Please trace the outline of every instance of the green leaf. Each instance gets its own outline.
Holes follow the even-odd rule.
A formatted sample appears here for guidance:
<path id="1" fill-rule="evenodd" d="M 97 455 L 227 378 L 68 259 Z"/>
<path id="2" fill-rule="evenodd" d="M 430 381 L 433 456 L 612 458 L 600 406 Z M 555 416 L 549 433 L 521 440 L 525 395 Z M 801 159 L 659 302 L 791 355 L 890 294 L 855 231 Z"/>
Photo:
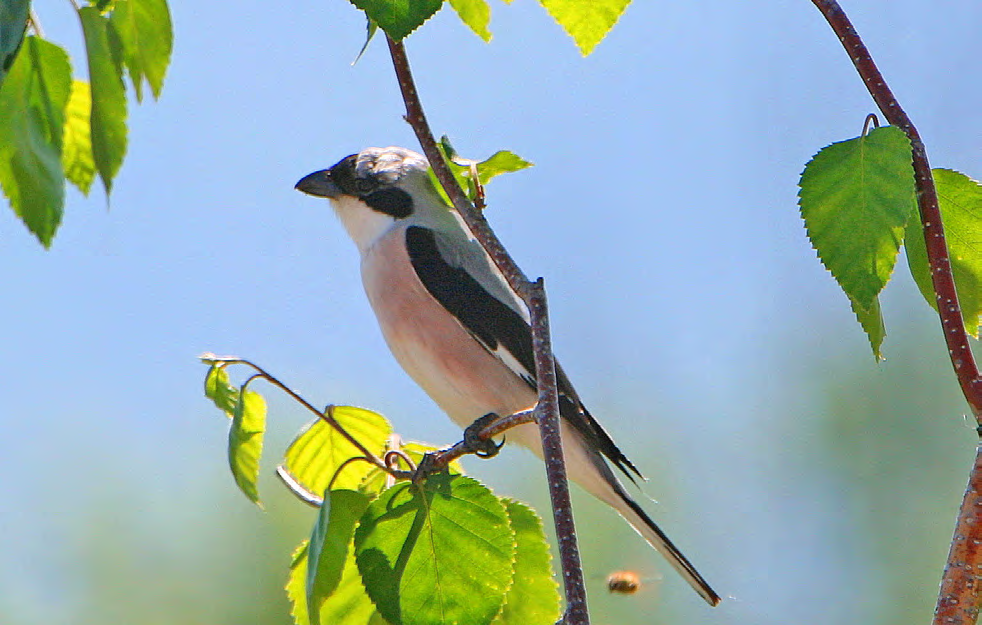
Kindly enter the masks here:
<path id="1" fill-rule="evenodd" d="M 285 471 L 289 477 L 307 491 L 319 495 L 325 491 L 334 475 L 345 461 L 355 456 L 360 456 L 361 452 L 328 423 L 321 419 L 317 419 L 306 426 L 297 436 L 287 449 L 281 471 Z M 380 453 L 385 447 L 386 442 L 392 433 L 392 426 L 382 415 L 365 409 L 348 406 L 334 406 L 329 409 L 334 419 L 353 437 L 374 453 Z M 355 490 L 373 467 L 369 463 L 360 461 L 348 463 L 333 482 L 333 489 Z"/>
<path id="2" fill-rule="evenodd" d="M 325 624 L 368 623 L 372 625 L 387 625 L 378 615 L 375 607 L 362 585 L 353 552 L 353 547 L 349 545 L 348 552 L 341 578 L 333 593 L 320 607 L 319 622 Z M 286 588 L 287 594 L 292 606 L 291 613 L 297 625 L 310 625 L 308 610 L 306 588 L 308 561 L 308 541 L 305 540 L 295 551 Z"/>
<path id="3" fill-rule="evenodd" d="M 62 218 L 65 188 L 61 158 L 65 123 L 64 112 L 71 88 L 71 70 L 66 52 L 62 48 L 31 35 L 27 37 L 0 90 L 0 184 L 14 211 L 45 247 L 49 247 Z"/>
<path id="4" fill-rule="evenodd" d="M 122 66 L 113 53 L 108 32 L 108 19 L 101 15 L 95 6 L 79 8 L 79 15 L 82 23 L 88 61 L 92 103 L 91 128 L 92 149 L 96 167 L 108 195 L 111 190 L 112 182 L 122 163 L 126 151 L 127 141 L 125 88 L 122 79 Z"/>
<path id="5" fill-rule="evenodd" d="M 511 581 L 515 539 L 503 504 L 485 487 L 471 478 L 443 473 L 430 476 L 421 487 L 404 481 L 382 493 L 366 510 L 355 533 L 355 554 L 365 587 L 381 614 L 390 622 L 411 625 L 490 622 L 499 611 Z"/>
<path id="6" fill-rule="evenodd" d="M 833 144 L 821 150 L 806 166 L 800 180 L 799 202 L 808 235 L 822 262 L 830 271 L 847 295 L 865 310 L 871 309 L 874 300 L 891 276 L 907 222 L 915 205 L 915 199 L 909 140 L 899 128 L 888 126 L 873 130 L 866 136 Z"/>
<path id="7" fill-rule="evenodd" d="M 320 607 L 326 599 L 332 595 L 339 585 L 347 561 L 352 558 L 351 549 L 355 526 L 372 499 L 366 495 L 354 490 L 333 490 L 326 493 L 308 545 L 308 567 L 306 588 L 308 608 L 308 613 L 312 615 L 311 622 L 315 624 L 320 623 Z M 309 563 L 315 563 L 312 567 Z"/>
<path id="8" fill-rule="evenodd" d="M 62 162 L 66 178 L 76 186 L 83 194 L 88 195 L 95 175 L 95 166 L 92 153 L 90 130 L 91 106 L 91 97 L 89 84 L 85 81 L 73 80 L 70 97 L 65 110 L 65 126 Z"/>
<path id="9" fill-rule="evenodd" d="M 206 397 L 212 400 L 218 408 L 224 412 L 229 418 L 233 418 L 233 413 L 239 400 L 239 389 L 231 386 L 225 363 L 212 363 L 206 376 L 204 389 Z"/>
<path id="10" fill-rule="evenodd" d="M 486 0 L 450 0 L 450 4 L 463 22 L 476 34 L 486 42 L 490 42 L 492 35 L 488 28 L 491 16 L 491 10 Z"/>
<path id="11" fill-rule="evenodd" d="M 631 0 L 539 0 L 543 7 L 574 41 L 584 56 L 589 55 L 600 41 L 604 38 L 617 22 Z"/>
<path id="12" fill-rule="evenodd" d="M 966 331 L 978 339 L 979 317 L 982 312 L 982 187 L 980 183 L 958 172 L 945 169 L 932 170 L 937 189 L 947 245 L 959 303 Z M 921 222 L 916 213 L 907 226 L 905 242 L 909 268 L 924 298 L 936 310 L 937 304 L 929 267 Z"/>
<path id="13" fill-rule="evenodd" d="M 0 86 L 11 66 L 24 39 L 29 11 L 30 4 L 29 0 L 4 0 L 0 5 Z"/>
<path id="14" fill-rule="evenodd" d="M 123 60 L 135 90 L 138 102 L 142 102 L 142 87 L 144 80 L 148 83 L 155 99 L 159 98 L 172 52 L 173 38 L 171 18 L 166 0 L 117 0 L 109 19 L 110 27 L 119 41 Z"/>
<path id="15" fill-rule="evenodd" d="M 533 166 L 533 163 L 523 159 L 516 154 L 510 151 L 503 150 L 497 152 L 487 159 L 477 164 L 479 179 L 485 186 L 493 177 L 506 173 L 510 173 L 522 170 Z"/>
<path id="16" fill-rule="evenodd" d="M 878 361 L 882 359 L 881 347 L 886 334 L 885 327 L 880 306 L 878 296 L 873 301 L 873 305 L 868 308 L 864 308 L 857 303 L 854 299 L 850 298 L 851 309 L 852 309 L 863 329 L 867 335 L 876 360 Z"/>
<path id="17" fill-rule="evenodd" d="M 505 603 L 491 625 L 507 625 L 515 623 L 526 625 L 552 625 L 559 620 L 561 601 L 556 581 L 553 574 L 549 544 L 543 531 L 541 520 L 531 508 L 515 500 L 503 499 L 511 526 L 516 535 L 516 550 L 514 562 L 513 582 L 505 598 Z"/>
<path id="18" fill-rule="evenodd" d="M 371 41 L 378 30 L 378 25 L 366 14 L 366 39 L 362 47 L 354 61 L 352 63 L 353 67 L 365 53 Z"/>
<path id="19" fill-rule="evenodd" d="M 394 40 L 399 41 L 406 37 L 433 15 L 442 7 L 443 0 L 350 0 L 354 6 L 365 11 L 369 18 L 373 21 Z"/>
<path id="20" fill-rule="evenodd" d="M 247 382 L 239 389 L 238 398 L 233 410 L 233 417 L 228 438 L 228 457 L 230 467 L 237 485 L 252 502 L 260 504 L 258 490 L 259 461 L 262 450 L 266 416 L 266 404 L 261 395 L 246 388 Z"/>

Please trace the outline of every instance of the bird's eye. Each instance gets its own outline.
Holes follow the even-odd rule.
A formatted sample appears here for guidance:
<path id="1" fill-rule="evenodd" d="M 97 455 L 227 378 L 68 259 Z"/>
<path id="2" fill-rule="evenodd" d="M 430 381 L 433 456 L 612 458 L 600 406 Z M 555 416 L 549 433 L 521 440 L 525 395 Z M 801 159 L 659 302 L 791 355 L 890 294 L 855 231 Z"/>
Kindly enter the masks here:
<path id="1" fill-rule="evenodd" d="M 360 193 L 366 193 L 374 189 L 376 185 L 375 181 L 371 179 L 365 178 L 359 178 L 355 180 L 355 184 L 356 190 Z"/>

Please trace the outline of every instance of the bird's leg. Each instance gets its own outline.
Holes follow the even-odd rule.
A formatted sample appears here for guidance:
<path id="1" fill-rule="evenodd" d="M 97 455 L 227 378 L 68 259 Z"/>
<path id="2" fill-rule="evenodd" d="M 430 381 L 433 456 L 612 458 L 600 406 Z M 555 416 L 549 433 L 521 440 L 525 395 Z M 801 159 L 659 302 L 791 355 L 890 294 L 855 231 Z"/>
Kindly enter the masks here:
<path id="1" fill-rule="evenodd" d="M 463 440 L 452 446 L 433 452 L 426 453 L 416 469 L 411 481 L 418 483 L 428 475 L 441 470 L 454 460 L 470 452 L 484 459 L 496 456 L 504 442 L 496 444 L 491 438 L 513 427 L 535 420 L 534 410 L 530 409 L 505 416 L 489 413 L 479 418 L 465 429 Z"/>

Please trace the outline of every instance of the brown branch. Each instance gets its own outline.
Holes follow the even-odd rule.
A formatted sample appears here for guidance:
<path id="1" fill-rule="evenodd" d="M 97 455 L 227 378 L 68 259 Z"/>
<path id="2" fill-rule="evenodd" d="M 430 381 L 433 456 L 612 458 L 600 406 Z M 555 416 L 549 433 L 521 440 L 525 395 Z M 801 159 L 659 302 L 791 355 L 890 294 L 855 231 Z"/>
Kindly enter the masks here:
<path id="1" fill-rule="evenodd" d="M 873 99 L 889 124 L 897 126 L 906 133 L 911 143 L 916 192 L 939 315 L 952 364 L 964 395 L 978 422 L 982 426 L 982 382 L 979 378 L 979 371 L 969 345 L 956 292 L 937 194 L 925 147 L 916 128 L 891 91 L 857 32 L 844 12 L 835 0 L 812 0 L 835 32 L 867 87 Z"/>
<path id="2" fill-rule="evenodd" d="M 406 108 L 406 120 L 413 129 L 424 153 L 442 187 L 476 239 L 480 242 L 510 286 L 522 299 L 529 308 L 537 370 L 540 374 L 537 380 L 539 400 L 536 410 L 543 443 L 543 455 L 559 541 L 559 546 L 568 610 L 563 620 L 570 625 L 589 625 L 585 591 L 574 529 L 560 433 L 555 367 L 549 341 L 547 309 L 541 282 L 533 285 L 510 256 L 488 224 L 481 212 L 476 210 L 457 183 L 438 148 L 424 113 L 415 85 L 403 43 L 387 38 L 391 57 Z"/>
<path id="3" fill-rule="evenodd" d="M 979 615 L 979 584 L 978 564 L 982 559 L 982 525 L 979 521 L 982 510 L 982 447 L 979 447 L 973 468 L 961 507 L 941 584 L 939 597 L 933 622 L 938 625 L 976 623 Z"/>
<path id="4" fill-rule="evenodd" d="M 982 436 L 982 381 L 968 341 L 956 292 L 937 194 L 925 147 L 915 127 L 887 85 L 866 47 L 848 18 L 835 0 L 812 0 L 834 30 L 887 122 L 904 130 L 911 142 L 916 194 L 939 316 L 953 367 L 963 394 L 979 424 L 979 432 Z M 982 453 L 979 449 L 959 514 L 943 577 L 933 624 L 938 625 L 966 625 L 976 623 L 978 618 L 980 593 L 978 572 L 982 563 Z"/>

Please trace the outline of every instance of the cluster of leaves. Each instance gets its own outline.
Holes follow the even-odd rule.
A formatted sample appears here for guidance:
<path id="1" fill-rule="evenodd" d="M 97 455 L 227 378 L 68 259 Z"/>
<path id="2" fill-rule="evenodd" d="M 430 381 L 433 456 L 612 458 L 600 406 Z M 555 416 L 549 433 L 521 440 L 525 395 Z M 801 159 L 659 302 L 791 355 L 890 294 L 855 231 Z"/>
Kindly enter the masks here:
<path id="1" fill-rule="evenodd" d="M 881 346 L 886 333 L 879 302 L 879 294 L 891 277 L 901 245 L 905 245 L 909 269 L 923 296 L 932 307 L 937 307 L 925 246 L 922 223 L 918 215 L 909 139 L 901 129 L 885 125 L 859 137 L 825 147 L 808 162 L 800 179 L 799 204 L 809 238 L 820 258 L 849 298 L 853 310 L 869 338 L 875 357 L 881 359 Z M 977 234 L 982 228 L 982 185 L 961 173 L 945 169 L 933 169 L 963 321 L 969 334 L 978 338 L 979 317 L 982 312 L 982 245 Z"/>
<path id="2" fill-rule="evenodd" d="M 500 150 L 484 160 L 478 161 L 461 157 L 452 146 L 448 137 L 443 136 L 438 146 L 458 184 L 465 192 L 472 201 L 476 201 L 479 197 L 483 199 L 483 188 L 495 177 L 502 174 L 516 172 L 530 167 L 534 164 L 523 159 L 513 152 L 505 150 Z M 448 207 L 453 205 L 437 178 L 431 167 L 428 171 L 433 185 Z"/>
<path id="3" fill-rule="evenodd" d="M 46 248 L 50 246 L 63 214 L 66 179 L 87 195 L 97 172 L 108 195 L 127 148 L 127 101 L 123 75 L 128 75 L 138 101 L 142 101 L 144 81 L 155 99 L 160 95 L 172 48 L 172 30 L 167 0 L 98 0 L 77 9 L 85 41 L 89 82 L 73 78 L 68 55 L 63 48 L 40 37 L 38 25 L 29 16 L 30 0 L 4 0 L 0 13 L 0 186 L 15 212 Z M 27 35 L 30 23 L 35 34 Z"/>
<path id="4" fill-rule="evenodd" d="M 278 473 L 301 500 L 321 506 L 310 537 L 295 550 L 286 591 L 293 604 L 292 615 L 298 625 L 359 622 L 377 625 L 422 625 L 454 623 L 553 624 L 559 616 L 559 597 L 552 573 L 550 555 L 539 517 L 524 504 L 497 496 L 474 479 L 463 475 L 457 463 L 417 484 L 406 480 L 398 481 L 381 468 L 364 460 L 360 451 L 330 423 L 318 418 L 303 429 L 288 447 Z M 232 360 L 205 358 L 210 367 L 205 383 L 205 394 L 230 418 L 229 463 L 237 484 L 252 502 L 259 502 L 257 483 L 266 412 L 262 398 L 247 386 L 262 375 L 254 375 L 237 387 L 230 384 L 226 369 Z M 327 408 L 331 420 L 379 457 L 394 447 L 393 427 L 382 415 L 348 405 Z M 400 444 L 397 449 L 418 463 L 431 447 L 417 443 Z"/>
<path id="5" fill-rule="evenodd" d="M 540 4 L 574 41 L 583 55 L 587 56 L 615 25 L 629 4 L 631 0 L 539 0 Z M 445 0 L 349 0 L 357 7 L 365 12 L 368 18 L 370 38 L 376 26 L 397 42 L 410 34 L 442 8 Z M 492 35 L 489 29 L 491 10 L 487 0 L 447 0 L 463 22 L 476 34 L 487 43 Z M 503 0 L 509 4 L 512 0 Z"/>

